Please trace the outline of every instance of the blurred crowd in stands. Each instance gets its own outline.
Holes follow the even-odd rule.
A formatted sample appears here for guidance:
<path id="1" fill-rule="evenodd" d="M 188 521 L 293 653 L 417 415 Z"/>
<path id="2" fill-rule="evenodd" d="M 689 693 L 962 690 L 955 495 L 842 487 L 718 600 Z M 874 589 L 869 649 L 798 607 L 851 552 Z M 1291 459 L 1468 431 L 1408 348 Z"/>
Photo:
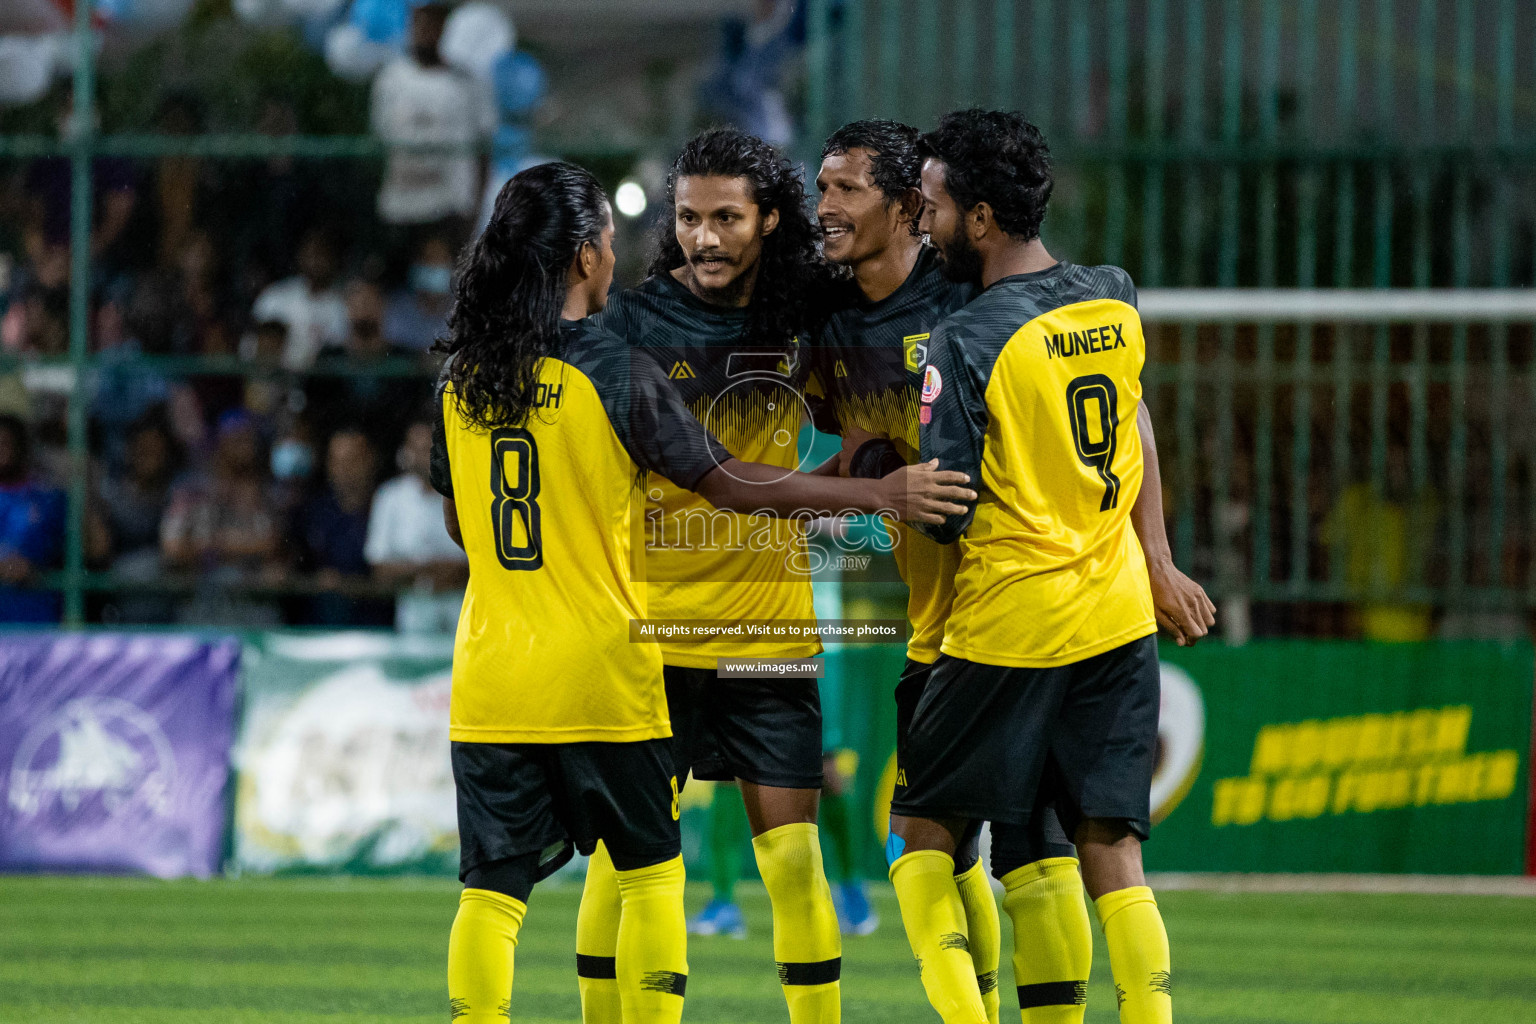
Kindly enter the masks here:
<path id="1" fill-rule="evenodd" d="M 358 203 L 356 175 L 290 158 L 225 162 L 179 155 L 140 160 L 101 157 L 94 161 L 91 255 L 88 512 L 84 526 L 85 569 L 93 573 L 88 620 L 126 623 L 376 626 L 428 631 L 452 630 L 468 569 L 442 525 L 441 503 L 427 483 L 434 342 L 445 329 L 456 250 L 469 238 L 486 183 L 486 162 L 474 156 L 398 151 L 388 156 L 377 191 Z M 0 368 L 0 622 L 58 622 L 62 604 L 54 572 L 63 566 L 66 526 L 69 311 L 71 168 L 67 158 L 54 156 L 0 169 L 0 350 L 9 357 Z M 413 13 L 412 45 L 374 80 L 372 128 L 386 142 L 482 143 L 496 123 L 477 84 L 436 57 L 446 7 L 427 3 Z M 156 130 L 174 136 L 204 131 L 198 99 L 174 94 L 161 105 Z M 274 98 L 261 110 L 261 130 L 274 136 L 295 132 L 293 111 Z M 67 96 L 58 106 L 61 132 L 70 110 Z M 201 365 L 174 357 L 214 357 Z"/>

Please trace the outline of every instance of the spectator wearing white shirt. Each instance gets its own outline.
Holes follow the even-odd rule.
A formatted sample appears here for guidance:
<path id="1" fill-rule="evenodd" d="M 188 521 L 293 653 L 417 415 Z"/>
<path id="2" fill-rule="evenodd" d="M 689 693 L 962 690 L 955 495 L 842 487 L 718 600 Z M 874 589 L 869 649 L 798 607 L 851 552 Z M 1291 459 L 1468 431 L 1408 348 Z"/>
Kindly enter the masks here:
<path id="1" fill-rule="evenodd" d="M 438 50 L 449 7 L 447 3 L 428 2 L 412 11 L 410 51 L 387 64 L 373 81 L 370 119 L 375 133 L 390 149 L 378 201 L 379 217 L 394 227 L 411 228 L 451 222 L 458 242 L 480 201 L 486 158 L 471 152 L 459 154 L 410 151 L 412 145 L 473 147 L 484 143 L 495 133 L 498 117 L 490 85 L 444 63 Z"/>
<path id="2" fill-rule="evenodd" d="M 297 254 L 298 275 L 271 284 L 259 294 L 252 308 L 251 320 L 259 325 L 275 321 L 286 325 L 287 335 L 281 362 L 286 369 L 298 370 L 310 367 L 323 347 L 344 344 L 348 334 L 349 323 L 345 298 L 338 284 L 339 260 L 333 243 L 324 231 L 314 229 L 304 237 Z M 250 351 L 244 353 L 248 358 L 255 355 L 253 342 Z"/>
<path id="3" fill-rule="evenodd" d="M 455 629 L 469 572 L 466 555 L 447 534 L 443 518 L 443 500 L 429 483 L 432 436 L 431 426 L 423 420 L 410 425 L 396 459 L 403 473 L 381 486 L 374 497 L 364 552 L 377 581 L 403 588 L 396 603 L 396 627 L 402 633 L 452 633 Z"/>

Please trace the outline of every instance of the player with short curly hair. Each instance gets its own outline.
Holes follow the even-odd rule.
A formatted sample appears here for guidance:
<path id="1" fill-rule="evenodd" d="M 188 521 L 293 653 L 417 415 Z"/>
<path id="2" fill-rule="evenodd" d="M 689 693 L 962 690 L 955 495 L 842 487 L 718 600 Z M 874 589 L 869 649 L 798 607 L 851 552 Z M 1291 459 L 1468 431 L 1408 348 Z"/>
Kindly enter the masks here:
<path id="1" fill-rule="evenodd" d="M 1153 434 L 1138 380 L 1146 354 L 1133 283 L 1119 267 L 1079 267 L 1051 256 L 1039 238 L 1053 184 L 1049 150 L 1038 129 L 1016 113 L 969 110 L 948 115 L 920 141 L 923 224 L 951 280 L 979 285 L 981 294 L 933 329 L 920 391 L 919 457 L 967 473 L 983 495 L 972 510 L 926 532 L 939 543 L 960 542 L 960 558 L 939 653 L 909 727 L 904 787 L 892 803 L 891 877 L 929 998 L 948 1024 L 978 1024 L 989 1019 L 965 931 L 966 909 L 954 879 L 954 855 L 977 820 L 993 822 L 993 871 L 1005 885 L 1004 907 L 1015 922 L 1015 974 L 1025 1023 L 1082 1021 L 1091 942 L 1080 890 L 1085 883 L 1104 927 L 1125 1024 L 1160 1024 L 1171 1019 L 1168 941 L 1141 866 L 1140 843 L 1148 837 L 1150 783 L 1157 738 L 1159 677 L 1154 633 L 1162 623 L 1184 644 L 1204 635 L 1215 613 L 1202 589 L 1173 567 L 1165 535 Z"/>

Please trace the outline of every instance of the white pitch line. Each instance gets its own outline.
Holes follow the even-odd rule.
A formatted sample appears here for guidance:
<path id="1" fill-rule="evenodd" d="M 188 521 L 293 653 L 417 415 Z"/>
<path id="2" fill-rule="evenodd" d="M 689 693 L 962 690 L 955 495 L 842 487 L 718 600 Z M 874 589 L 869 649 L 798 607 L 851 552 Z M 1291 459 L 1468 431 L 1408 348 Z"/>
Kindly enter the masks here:
<path id="1" fill-rule="evenodd" d="M 1536 897 L 1536 877 L 1511 876 L 1345 874 L 1259 874 L 1213 873 L 1148 873 L 1148 884 L 1155 891 L 1198 891 L 1244 893 L 1355 893 L 1512 896 Z"/>

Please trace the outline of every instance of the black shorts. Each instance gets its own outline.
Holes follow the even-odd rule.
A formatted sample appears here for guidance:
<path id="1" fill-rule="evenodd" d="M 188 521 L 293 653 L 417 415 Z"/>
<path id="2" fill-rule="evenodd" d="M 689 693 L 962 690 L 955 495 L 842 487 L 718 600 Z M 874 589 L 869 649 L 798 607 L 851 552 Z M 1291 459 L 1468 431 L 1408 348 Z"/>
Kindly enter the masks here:
<path id="1" fill-rule="evenodd" d="M 907 742 L 906 789 L 892 805 L 893 813 L 936 819 L 960 818 L 1023 826 L 1035 818 L 1042 796 L 1053 799 L 1067 836 L 1083 818 L 1121 819 L 1144 840 L 1150 833 L 1150 787 L 1156 752 L 1160 687 L 1155 636 L 1148 636 L 1077 663 L 1049 668 L 994 667 L 942 655 L 937 661 L 912 718 Z"/>
<path id="2" fill-rule="evenodd" d="M 573 846 L 588 855 L 601 839 L 622 871 L 668 861 L 681 853 L 677 796 L 670 739 L 635 742 L 588 742 L 561 744 L 510 744 L 455 742 L 451 744 L 461 850 L 460 880 L 472 869 L 488 863 L 537 852 L 541 855 L 535 882 L 547 876 L 571 858 Z"/>
<path id="3" fill-rule="evenodd" d="M 992 871 L 999 878 L 1020 866 L 1049 858 L 1075 857 L 1076 850 L 1057 813 L 1057 780 L 1052 772 L 1042 779 L 1035 806 L 1026 825 L 994 823 L 991 830 Z M 905 794 L 910 741 L 909 733 L 912 720 L 934 667 L 908 658 L 895 690 L 897 775 L 893 795 L 893 807 Z M 961 855 L 957 851 L 957 865 Z"/>
<path id="4" fill-rule="evenodd" d="M 819 690 L 815 679 L 720 679 L 714 669 L 666 666 L 664 672 L 676 760 L 675 769 L 681 785 L 691 770 L 694 779 L 718 781 L 744 780 L 758 785 L 782 788 L 820 789 L 823 785 L 822 724 Z"/>

